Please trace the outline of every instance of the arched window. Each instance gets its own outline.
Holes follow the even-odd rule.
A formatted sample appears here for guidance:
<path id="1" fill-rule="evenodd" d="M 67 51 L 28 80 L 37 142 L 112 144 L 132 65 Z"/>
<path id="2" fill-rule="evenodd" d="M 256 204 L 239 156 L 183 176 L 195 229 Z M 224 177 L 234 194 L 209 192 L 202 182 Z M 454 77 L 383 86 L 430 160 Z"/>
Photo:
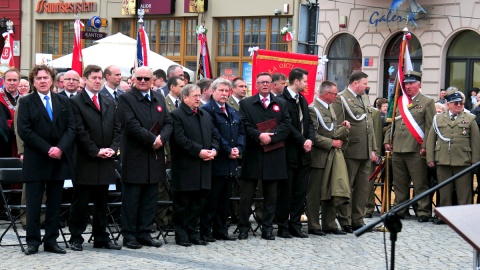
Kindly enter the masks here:
<path id="1" fill-rule="evenodd" d="M 389 98 L 389 93 L 393 92 L 395 88 L 395 80 L 397 73 L 398 65 L 398 61 L 400 53 L 400 49 L 403 37 L 403 33 L 400 32 L 395 36 L 391 40 L 386 49 L 384 57 L 384 74 L 383 93 L 383 97 Z M 413 34 L 409 42 L 409 50 L 410 56 L 414 70 L 421 72 L 422 58 L 422 49 L 419 40 Z"/>
<path id="2" fill-rule="evenodd" d="M 446 83 L 445 87 L 454 86 L 465 93 L 467 97 L 470 96 L 470 90 L 474 87 L 480 88 L 480 35 L 473 31 L 467 30 L 458 34 L 451 43 L 447 53 L 446 64 Z"/>
<path id="3" fill-rule="evenodd" d="M 333 42 L 330 47 L 327 58 L 330 60 L 327 63 L 327 79 L 333 81 L 337 84 L 339 91 L 342 91 L 348 84 L 349 77 L 352 72 L 361 70 L 362 66 L 362 54 L 360 46 L 357 40 L 351 34 L 340 34 Z"/>

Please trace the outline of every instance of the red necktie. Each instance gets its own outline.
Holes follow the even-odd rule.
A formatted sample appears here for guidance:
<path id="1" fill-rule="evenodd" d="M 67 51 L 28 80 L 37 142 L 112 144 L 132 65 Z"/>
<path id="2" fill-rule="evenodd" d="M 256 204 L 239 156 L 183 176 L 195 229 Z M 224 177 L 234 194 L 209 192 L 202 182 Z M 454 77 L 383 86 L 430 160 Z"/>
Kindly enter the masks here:
<path id="1" fill-rule="evenodd" d="M 263 98 L 262 100 L 264 108 L 267 109 L 268 105 L 267 107 L 267 101 L 268 99 L 267 98 Z"/>
<path id="2" fill-rule="evenodd" d="M 223 105 L 221 108 L 222 112 L 226 114 L 226 109 Z"/>
<path id="3" fill-rule="evenodd" d="M 198 109 L 193 109 L 193 112 L 196 116 L 198 113 Z"/>
<path id="4" fill-rule="evenodd" d="M 97 100 L 97 96 L 95 94 L 92 98 L 92 100 L 97 109 L 100 111 L 100 107 Z"/>

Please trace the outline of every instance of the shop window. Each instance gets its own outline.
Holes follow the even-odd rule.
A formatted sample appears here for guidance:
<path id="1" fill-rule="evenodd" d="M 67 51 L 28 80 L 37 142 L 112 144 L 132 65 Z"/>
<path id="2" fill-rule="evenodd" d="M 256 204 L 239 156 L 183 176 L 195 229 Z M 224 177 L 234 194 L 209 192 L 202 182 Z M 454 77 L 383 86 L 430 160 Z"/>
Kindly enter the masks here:
<path id="1" fill-rule="evenodd" d="M 41 23 L 40 52 L 45 53 L 52 54 L 54 59 L 67 54 L 72 53 L 73 48 L 74 32 L 74 20 L 70 20 L 66 21 L 44 21 Z M 88 40 L 82 39 L 82 47 L 84 48 L 92 45 L 95 40 Z M 100 31 L 87 26 L 86 21 L 82 21 L 85 25 L 84 31 L 95 32 Z"/>
<path id="2" fill-rule="evenodd" d="M 155 52 L 190 69 L 196 71 L 197 45 L 198 44 L 196 34 L 197 18 L 154 19 L 144 18 L 144 24 L 145 30 L 149 39 L 150 50 Z M 137 35 L 138 23 L 135 19 L 121 19 L 117 21 L 117 30 L 122 33 L 135 39 Z M 193 67 L 192 63 L 196 63 Z"/>
<path id="3" fill-rule="evenodd" d="M 270 50 L 287 51 L 287 45 L 283 40 L 280 30 L 284 27 L 291 18 L 283 17 L 273 17 L 269 18 L 232 18 L 218 19 L 217 23 L 216 54 L 215 59 L 216 67 L 214 67 L 215 74 L 212 76 L 219 76 L 230 79 L 239 76 L 243 76 L 243 70 L 247 70 L 252 59 L 248 50 L 251 47 L 257 47 Z"/>
<path id="4" fill-rule="evenodd" d="M 333 41 L 330 47 L 327 58 L 329 59 L 327 66 L 327 79 L 336 83 L 340 92 L 348 86 L 349 76 L 355 71 L 362 71 L 362 54 L 360 46 L 357 40 L 351 34 L 341 34 Z"/>
<path id="5" fill-rule="evenodd" d="M 401 44 L 403 39 L 403 32 L 400 32 L 396 35 L 395 35 L 387 45 L 384 57 L 384 72 L 383 91 L 382 96 L 387 98 L 393 94 L 396 86 L 395 80 L 397 75 L 398 65 L 398 61 L 400 53 Z M 418 39 L 414 34 L 409 41 L 409 51 L 412 64 L 415 71 L 422 72 L 422 48 Z"/>
<path id="6" fill-rule="evenodd" d="M 448 49 L 446 61 L 447 62 L 446 69 L 446 82 L 445 87 L 454 86 L 465 93 L 468 98 L 470 95 L 470 91 L 475 87 L 480 89 L 480 35 L 473 31 L 468 30 L 460 33 L 454 38 Z"/>

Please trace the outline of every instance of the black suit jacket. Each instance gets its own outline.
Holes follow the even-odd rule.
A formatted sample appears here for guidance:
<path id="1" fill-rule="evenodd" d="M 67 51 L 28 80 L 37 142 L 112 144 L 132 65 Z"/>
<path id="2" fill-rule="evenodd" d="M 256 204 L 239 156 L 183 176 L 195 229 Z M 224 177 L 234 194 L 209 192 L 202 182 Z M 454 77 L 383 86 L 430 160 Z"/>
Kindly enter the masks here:
<path id="1" fill-rule="evenodd" d="M 97 156 L 101 148 L 112 148 L 116 154 L 121 141 L 120 124 L 115 116 L 116 108 L 113 98 L 103 96 L 99 96 L 100 112 L 96 107 L 84 89 L 83 91 L 70 99 L 76 123 L 76 171 L 74 181 L 75 184 L 93 185 L 105 185 L 115 183 L 115 170 L 114 157 L 106 159 L 98 157 Z"/>
<path id="2" fill-rule="evenodd" d="M 277 121 L 277 127 L 270 132 L 275 133 L 271 138 L 271 144 L 281 141 L 285 141 L 290 131 L 290 118 L 285 100 L 277 98 L 272 94 L 270 94 L 270 104 L 266 110 L 259 98 L 259 94 L 240 100 L 240 118 L 244 125 L 246 136 L 246 149 L 242 157 L 243 161 L 241 173 L 242 177 L 255 179 L 272 180 L 287 179 L 286 162 L 286 155 L 285 146 L 265 153 L 261 144 L 260 146 L 259 135 L 262 133 L 257 129 L 256 124 L 275 118 Z"/>
<path id="3" fill-rule="evenodd" d="M 37 92 L 35 92 L 20 99 L 20 109 L 17 117 L 17 131 L 19 135 L 24 142 L 24 153 L 23 172 L 22 179 L 25 181 L 35 181 L 58 180 L 71 179 L 73 175 L 72 147 L 75 137 L 75 122 L 72 109 L 70 105 L 69 100 L 66 96 L 51 93 L 51 99 L 53 114 L 53 121 L 51 121 L 40 97 Z M 62 150 L 62 154 L 61 159 L 53 159 L 48 156 L 48 151 L 55 146 Z"/>
<path id="4" fill-rule="evenodd" d="M 106 97 L 109 97 L 113 99 L 116 106 L 118 103 L 114 96 L 110 94 L 110 93 L 106 88 L 105 86 L 100 90 L 99 95 Z M 126 93 L 118 89 L 116 89 L 117 93 L 117 99 L 118 99 L 120 95 Z"/>
<path id="5" fill-rule="evenodd" d="M 303 148 L 305 141 L 309 138 L 313 143 L 315 134 L 312 120 L 311 120 L 308 107 L 308 103 L 302 94 L 299 94 L 299 103 L 303 116 L 303 121 L 299 122 L 299 112 L 295 97 L 292 97 L 289 91 L 285 88 L 282 94 L 276 97 L 286 99 L 287 106 L 291 121 L 291 126 L 290 133 L 286 141 L 287 161 L 287 166 L 291 168 L 297 168 L 301 166 L 311 165 L 311 156 L 310 152 L 306 153 Z M 303 134 L 301 128 L 303 124 Z"/>
<path id="6" fill-rule="evenodd" d="M 172 136 L 170 143 L 170 147 L 172 155 L 172 164 L 171 162 L 172 171 L 173 189 L 176 191 L 186 191 L 207 190 L 211 189 L 212 161 L 204 161 L 199 156 L 201 149 L 216 149 L 218 155 L 220 151 L 218 137 L 214 131 L 214 127 L 210 115 L 202 109 L 198 109 L 198 115 L 194 114 L 191 108 L 182 102 L 179 107 L 171 112 L 174 125 L 174 136 Z"/>
<path id="7" fill-rule="evenodd" d="M 119 96 L 118 107 L 118 114 L 123 129 L 122 134 L 121 156 L 122 164 L 122 181 L 135 184 L 149 184 L 158 183 L 165 180 L 166 176 L 165 171 L 165 161 L 164 148 L 162 147 L 154 151 L 153 146 L 156 136 L 150 131 L 156 120 L 160 124 L 161 128 L 160 134 L 163 145 L 169 140 L 173 129 L 172 121 L 169 113 L 166 107 L 165 98 L 160 94 L 150 90 L 151 98 L 151 102 L 137 89 L 133 86 L 132 90 Z"/>

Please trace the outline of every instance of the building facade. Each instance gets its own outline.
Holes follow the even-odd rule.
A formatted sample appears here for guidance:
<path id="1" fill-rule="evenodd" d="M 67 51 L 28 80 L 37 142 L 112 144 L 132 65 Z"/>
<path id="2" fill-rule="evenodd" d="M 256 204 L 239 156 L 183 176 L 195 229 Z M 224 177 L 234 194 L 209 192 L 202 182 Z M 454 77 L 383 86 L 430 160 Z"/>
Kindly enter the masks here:
<path id="1" fill-rule="evenodd" d="M 197 25 L 202 24 L 208 29 L 207 36 L 213 76 L 232 78 L 236 76 L 248 76 L 251 59 L 249 48 L 256 46 L 265 49 L 287 51 L 287 45 L 283 40 L 280 30 L 289 23 L 295 33 L 291 51 L 324 55 L 329 59 L 326 65 L 324 78 L 336 82 L 341 89 L 345 87 L 350 73 L 355 70 L 361 70 L 369 74 L 370 94 L 372 100 L 376 97 L 385 97 L 394 84 L 400 44 L 409 6 L 409 1 L 402 5 L 397 12 L 389 12 L 391 1 L 365 0 L 289 0 L 235 1 L 213 0 L 196 1 L 190 0 L 137 0 L 137 8 L 141 5 L 148 10 L 154 10 L 152 3 L 172 6 L 161 15 L 148 13 L 144 15 L 145 28 L 149 37 L 151 50 L 193 70 L 197 68 L 199 48 L 196 32 Z M 417 13 L 415 25 L 411 22 L 407 25 L 412 35 L 409 50 L 415 70 L 423 71 L 422 92 L 436 99 L 440 89 L 455 86 L 466 92 L 475 87 L 480 87 L 480 28 L 479 2 L 472 0 L 416 0 L 428 14 Z M 138 28 L 138 16 L 130 14 L 126 5 L 131 4 L 133 0 L 112 1 L 90 0 L 21 0 L 15 39 L 21 41 L 21 55 L 17 59 L 23 75 L 35 64 L 37 53 L 52 54 L 54 59 L 72 52 L 73 44 L 74 12 L 86 24 L 85 31 L 105 33 L 109 35 L 120 32 L 135 39 Z M 190 13 L 186 7 L 191 2 L 202 2 L 206 4 L 204 13 Z M 95 29 L 87 26 L 87 21 L 96 15 L 105 20 L 106 26 Z M 316 8 L 318 3 L 318 17 L 309 17 L 308 11 Z M 92 45 L 94 40 L 83 40 L 83 47 Z M 17 1 L 0 1 L 8 4 Z M 2 9 L 0 17 L 5 16 Z"/>

